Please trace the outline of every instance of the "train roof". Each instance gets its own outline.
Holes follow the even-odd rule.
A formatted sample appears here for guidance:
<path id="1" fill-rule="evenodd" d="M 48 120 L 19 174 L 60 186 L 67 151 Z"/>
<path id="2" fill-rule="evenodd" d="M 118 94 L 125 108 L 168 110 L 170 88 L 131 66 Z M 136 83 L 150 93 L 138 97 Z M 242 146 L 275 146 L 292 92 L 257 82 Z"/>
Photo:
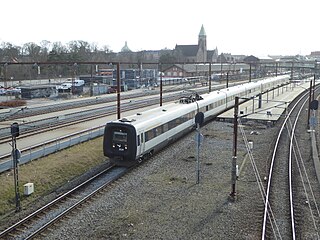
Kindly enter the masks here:
<path id="1" fill-rule="evenodd" d="M 234 86 L 227 89 L 223 89 L 211 92 L 211 93 L 202 94 L 203 100 L 186 104 L 180 103 L 179 100 L 157 107 L 144 111 L 139 111 L 133 115 L 126 116 L 121 119 L 114 121 L 120 123 L 133 125 L 138 128 L 146 128 L 149 126 L 156 126 L 161 124 L 169 119 L 173 119 L 177 116 L 180 116 L 198 108 L 199 107 L 207 102 L 207 100 L 214 98 L 218 100 L 224 98 L 228 92 L 230 94 L 235 93 L 235 94 L 245 87 L 252 86 L 270 81 L 270 80 L 274 81 L 279 80 L 285 78 L 280 76 L 281 77 L 271 78 L 265 79 L 257 82 L 253 82 Z"/>
<path id="2" fill-rule="evenodd" d="M 145 111 L 140 111 L 133 115 L 123 117 L 123 118 L 116 121 L 115 122 L 127 123 L 128 124 L 134 125 L 138 127 L 139 124 L 145 124 L 150 121 L 152 121 L 154 125 L 161 124 L 162 124 L 164 119 L 171 118 L 173 118 L 176 114 L 176 116 L 180 116 L 182 112 L 186 113 L 192 110 L 196 110 L 197 105 L 195 104 L 197 103 L 183 104 L 179 103 L 179 100 L 173 103 L 169 103 L 160 107 L 156 107 Z M 142 127 L 144 126 L 139 126 Z"/>

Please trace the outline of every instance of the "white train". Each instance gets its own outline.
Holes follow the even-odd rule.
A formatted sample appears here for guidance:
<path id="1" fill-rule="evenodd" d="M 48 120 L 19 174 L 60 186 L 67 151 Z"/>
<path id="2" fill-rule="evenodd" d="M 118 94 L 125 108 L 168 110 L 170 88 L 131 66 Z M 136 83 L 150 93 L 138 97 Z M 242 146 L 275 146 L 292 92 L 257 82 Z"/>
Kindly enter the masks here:
<path id="1" fill-rule="evenodd" d="M 233 107 L 235 96 L 246 98 L 251 97 L 289 82 L 289 76 L 285 75 L 254 82 L 248 83 L 204 94 L 200 98 L 198 95 L 172 103 L 130 116 L 119 120 L 108 122 L 105 128 L 103 144 L 104 155 L 110 158 L 110 160 L 118 165 L 122 165 L 126 166 L 135 164 L 150 156 L 156 152 L 177 139 L 195 127 L 195 116 L 197 112 L 203 112 L 205 122 L 211 119 L 227 109 Z"/>

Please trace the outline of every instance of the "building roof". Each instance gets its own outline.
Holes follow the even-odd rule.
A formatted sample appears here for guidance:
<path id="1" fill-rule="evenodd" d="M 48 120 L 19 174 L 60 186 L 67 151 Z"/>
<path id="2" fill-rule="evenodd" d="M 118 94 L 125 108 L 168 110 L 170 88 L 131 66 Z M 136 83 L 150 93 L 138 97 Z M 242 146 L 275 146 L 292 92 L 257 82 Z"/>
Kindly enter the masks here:
<path id="1" fill-rule="evenodd" d="M 208 50 L 207 53 L 207 57 L 209 60 L 212 59 L 213 55 L 215 54 L 215 50 Z"/>
<path id="2" fill-rule="evenodd" d="M 265 60 L 272 61 L 273 60 L 270 56 L 260 55 L 256 57 L 261 60 Z"/>
<path id="3" fill-rule="evenodd" d="M 208 71 L 209 69 L 209 64 L 174 64 L 164 70 L 165 71 L 175 66 L 175 67 L 179 68 L 184 71 L 187 72 L 193 73 L 194 72 L 201 72 Z"/>
<path id="4" fill-rule="evenodd" d="M 183 71 L 187 73 L 204 72 L 209 72 L 210 64 L 173 64 L 162 70 L 165 72 L 169 70 L 171 70 L 171 68 L 176 67 Z M 211 65 L 211 69 L 212 73 L 216 72 L 220 72 L 223 67 L 223 71 L 227 71 L 231 69 L 231 65 L 229 64 L 214 63 L 212 64 Z M 237 63 L 237 64 L 233 66 L 238 70 L 242 68 L 243 69 L 249 69 L 249 65 L 244 63 Z"/>
<path id="5" fill-rule="evenodd" d="M 245 58 L 244 57 L 244 62 L 246 62 L 255 63 L 260 61 L 259 58 L 256 57 L 252 55 L 249 56 Z"/>
<path id="6" fill-rule="evenodd" d="M 198 51 L 198 45 L 176 45 L 176 50 L 180 51 L 183 55 L 187 57 L 196 56 Z"/>

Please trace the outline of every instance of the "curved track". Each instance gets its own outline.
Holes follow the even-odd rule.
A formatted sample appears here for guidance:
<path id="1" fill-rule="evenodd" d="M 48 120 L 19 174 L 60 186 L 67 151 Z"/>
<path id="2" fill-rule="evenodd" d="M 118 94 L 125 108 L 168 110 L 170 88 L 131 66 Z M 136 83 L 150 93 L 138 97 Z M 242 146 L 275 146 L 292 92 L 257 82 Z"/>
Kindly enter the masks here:
<path id="1" fill-rule="evenodd" d="M 288 113 L 283 122 L 276 141 L 270 165 L 268 180 L 265 197 L 265 202 L 262 229 L 262 239 L 296 239 L 297 237 L 296 225 L 300 218 L 297 218 L 299 210 L 294 209 L 301 204 L 295 191 L 299 175 L 297 174 L 293 175 L 294 172 L 293 167 L 297 160 L 297 153 L 300 151 L 297 143 L 296 134 L 297 124 L 303 109 L 305 109 L 308 98 L 308 94 L 306 93 L 299 98 Z M 300 125 L 304 125 L 302 122 Z"/>

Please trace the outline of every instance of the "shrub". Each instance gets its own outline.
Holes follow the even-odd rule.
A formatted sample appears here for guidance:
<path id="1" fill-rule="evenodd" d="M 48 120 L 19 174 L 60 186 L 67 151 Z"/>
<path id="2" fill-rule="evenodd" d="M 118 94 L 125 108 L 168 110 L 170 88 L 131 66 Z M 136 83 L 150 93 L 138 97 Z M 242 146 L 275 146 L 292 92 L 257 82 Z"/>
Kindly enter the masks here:
<path id="1" fill-rule="evenodd" d="M 12 100 L 8 101 L 0 102 L 0 108 L 3 107 L 1 108 L 14 107 L 24 106 L 26 105 L 26 101 L 24 100 Z"/>

